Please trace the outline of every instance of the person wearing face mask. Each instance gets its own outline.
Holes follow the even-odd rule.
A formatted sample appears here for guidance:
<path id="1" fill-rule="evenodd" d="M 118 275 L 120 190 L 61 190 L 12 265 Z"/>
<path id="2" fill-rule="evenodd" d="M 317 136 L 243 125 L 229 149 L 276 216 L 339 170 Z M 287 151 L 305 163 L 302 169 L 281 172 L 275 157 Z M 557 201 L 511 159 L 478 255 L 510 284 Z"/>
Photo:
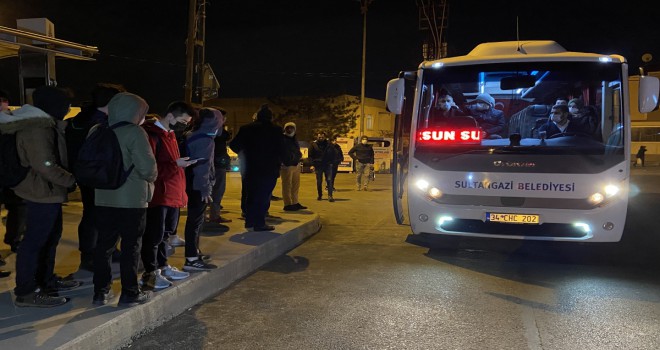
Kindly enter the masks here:
<path id="1" fill-rule="evenodd" d="M 374 161 L 374 153 L 373 146 L 368 143 L 368 136 L 362 136 L 359 144 L 356 145 L 349 150 L 348 155 L 355 161 L 357 192 L 362 190 L 367 191 L 370 178 L 370 172 L 373 167 Z"/>
<path id="2" fill-rule="evenodd" d="M 598 121 L 597 114 L 594 109 L 590 106 L 585 106 L 583 100 L 578 98 L 574 98 L 576 99 L 571 99 L 568 103 L 568 107 L 570 114 L 569 119 L 570 117 L 571 121 L 579 126 L 583 133 L 590 135 L 594 135 L 599 125 Z"/>
<path id="3" fill-rule="evenodd" d="M 109 83 L 97 83 L 91 93 L 91 103 L 83 107 L 79 113 L 68 121 L 65 133 L 69 163 L 69 169 L 73 169 L 77 160 L 78 154 L 92 126 L 108 121 L 108 103 L 116 94 L 126 91 L 122 85 Z M 95 209 L 94 200 L 94 189 L 80 184 L 79 188 L 83 207 L 81 220 L 78 226 L 78 241 L 81 261 L 78 269 L 90 271 L 93 271 L 93 255 L 97 243 L 98 231 L 94 224 Z"/>
<path id="4" fill-rule="evenodd" d="M 539 133 L 545 132 L 547 138 L 564 133 L 568 134 L 577 133 L 582 133 L 583 131 L 580 126 L 569 119 L 568 105 L 556 105 L 551 108 L 549 121 L 539 127 Z"/>
<path id="5" fill-rule="evenodd" d="M 436 107 L 432 109 L 430 124 L 433 127 L 458 127 L 460 126 L 473 128 L 477 126 L 475 119 L 465 114 L 456 104 L 453 98 L 446 89 L 442 88 L 438 93 Z"/>
<path id="6" fill-rule="evenodd" d="M 147 133 L 151 149 L 155 156 L 158 172 L 158 176 L 154 184 L 154 195 L 147 209 L 147 213 L 145 233 L 142 239 L 141 257 L 145 271 L 142 276 L 142 284 L 146 289 L 158 290 L 168 287 L 172 284 L 169 280 L 178 280 L 186 278 L 190 274 L 169 265 L 167 257 L 167 241 L 171 240 L 166 231 L 166 227 L 178 226 L 179 210 L 187 205 L 186 182 L 184 168 L 196 163 L 189 158 L 180 156 L 178 143 L 172 127 L 178 124 L 189 124 L 195 114 L 194 109 L 184 101 L 176 101 L 169 104 L 163 116 L 155 115 L 156 120 L 147 120 L 142 126 Z M 168 219 L 175 222 L 169 223 Z"/>
<path id="7" fill-rule="evenodd" d="M 284 127 L 284 138 L 288 156 L 282 161 L 282 165 L 280 169 L 280 174 L 282 185 L 282 196 L 284 203 L 284 211 L 295 211 L 303 209 L 307 209 L 307 207 L 301 205 L 298 200 L 298 196 L 300 184 L 300 162 L 302 155 L 299 143 L 295 137 L 296 129 L 296 124 L 292 122 L 287 122 Z"/>
<path id="8" fill-rule="evenodd" d="M 506 123 L 504 113 L 500 110 L 494 108 L 495 104 L 495 100 L 489 93 L 481 93 L 474 99 L 468 107 L 469 114 L 476 120 L 479 126 L 483 131 L 484 135 L 483 138 L 496 139 L 502 138 L 501 134 L 504 130 Z"/>

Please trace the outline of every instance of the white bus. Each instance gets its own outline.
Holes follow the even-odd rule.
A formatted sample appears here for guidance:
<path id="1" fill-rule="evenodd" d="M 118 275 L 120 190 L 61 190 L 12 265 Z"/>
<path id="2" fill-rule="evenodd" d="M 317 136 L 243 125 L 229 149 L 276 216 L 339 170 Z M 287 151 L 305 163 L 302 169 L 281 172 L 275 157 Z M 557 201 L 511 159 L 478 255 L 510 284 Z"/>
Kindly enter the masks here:
<path id="1" fill-rule="evenodd" d="M 626 217 L 631 156 L 628 78 L 628 68 L 624 56 L 569 52 L 553 41 L 521 41 L 480 44 L 467 55 L 422 62 L 416 71 L 404 72 L 388 83 L 386 100 L 389 111 L 396 114 L 393 184 L 393 203 L 397 223 L 410 225 L 413 233 L 529 240 L 616 242 L 621 239 Z M 588 132 L 539 133 L 539 127 L 549 121 L 551 108 L 558 97 L 580 99 L 591 112 L 594 127 Z M 472 116 L 470 109 L 479 94 L 490 94 L 493 108 L 499 109 L 504 117 L 504 130 L 486 135 L 483 120 Z M 639 108 L 643 113 L 654 109 L 658 101 L 658 78 L 642 76 L 639 85 Z M 451 93 L 457 106 L 468 116 L 443 118 L 438 115 L 438 98 L 445 89 Z"/>

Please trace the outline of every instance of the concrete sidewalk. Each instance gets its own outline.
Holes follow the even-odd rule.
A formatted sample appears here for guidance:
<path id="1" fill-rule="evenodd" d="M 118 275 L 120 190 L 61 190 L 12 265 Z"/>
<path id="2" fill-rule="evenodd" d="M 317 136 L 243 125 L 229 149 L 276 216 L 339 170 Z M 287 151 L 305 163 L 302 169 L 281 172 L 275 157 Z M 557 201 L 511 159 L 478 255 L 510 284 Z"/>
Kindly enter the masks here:
<path id="1" fill-rule="evenodd" d="M 202 252 L 212 255 L 212 262 L 219 266 L 217 270 L 192 273 L 188 279 L 175 282 L 173 286 L 155 293 L 153 301 L 131 308 L 121 308 L 116 306 L 120 291 L 118 263 L 113 264 L 114 283 L 113 291 L 116 296 L 107 306 L 96 306 L 92 304 L 93 289 L 92 272 L 77 271 L 79 260 L 77 229 L 82 207 L 79 201 L 73 200 L 64 206 L 64 233 L 57 250 L 56 273 L 62 276 L 70 274 L 84 283 L 80 288 L 60 294 L 71 298 L 70 302 L 60 307 L 48 308 L 20 308 L 14 306 L 13 299 L 15 254 L 11 254 L 8 246 L 0 243 L 0 253 L 8 263 L 4 268 L 12 271 L 12 277 L 0 279 L 0 349 L 19 349 L 24 350 L 37 348 L 52 349 L 115 349 L 130 343 L 132 337 L 156 327 L 202 301 L 217 294 L 234 282 L 250 274 L 264 264 L 291 250 L 320 229 L 320 216 L 309 210 L 294 212 L 285 212 L 281 201 L 272 202 L 270 213 L 274 218 L 267 221 L 277 227 L 273 232 L 247 232 L 243 227 L 244 221 L 240 219 L 240 176 L 236 173 L 229 173 L 226 193 L 222 203 L 224 208 L 223 216 L 233 220 L 227 233 L 220 232 L 211 225 L 205 225 L 200 242 Z M 170 264 L 181 269 L 184 261 L 182 246 L 169 259 Z M 179 234 L 182 238 L 186 218 L 184 209 L 179 226 Z M 279 183 L 274 194 L 279 195 L 280 189 Z"/>

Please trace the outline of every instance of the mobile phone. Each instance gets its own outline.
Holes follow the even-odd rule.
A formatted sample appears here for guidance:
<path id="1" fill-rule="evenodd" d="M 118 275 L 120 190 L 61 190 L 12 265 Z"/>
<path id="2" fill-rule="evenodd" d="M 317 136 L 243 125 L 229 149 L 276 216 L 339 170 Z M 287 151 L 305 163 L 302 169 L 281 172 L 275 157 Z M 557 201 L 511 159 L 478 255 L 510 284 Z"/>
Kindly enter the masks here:
<path id="1" fill-rule="evenodd" d="M 197 158 L 193 159 L 190 159 L 187 161 L 192 162 L 194 161 L 195 162 L 207 159 L 205 158 Z"/>

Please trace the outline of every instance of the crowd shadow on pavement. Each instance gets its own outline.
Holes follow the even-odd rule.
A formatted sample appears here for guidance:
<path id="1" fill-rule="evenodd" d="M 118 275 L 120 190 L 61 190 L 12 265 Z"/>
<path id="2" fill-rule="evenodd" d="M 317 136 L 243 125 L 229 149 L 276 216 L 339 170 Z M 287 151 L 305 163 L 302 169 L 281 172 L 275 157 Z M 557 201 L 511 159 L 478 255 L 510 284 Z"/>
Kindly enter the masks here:
<path id="1" fill-rule="evenodd" d="M 309 266 L 309 259 L 301 256 L 295 256 L 283 255 L 262 267 L 262 270 L 271 272 L 275 272 L 279 273 L 286 274 L 305 271 Z"/>

